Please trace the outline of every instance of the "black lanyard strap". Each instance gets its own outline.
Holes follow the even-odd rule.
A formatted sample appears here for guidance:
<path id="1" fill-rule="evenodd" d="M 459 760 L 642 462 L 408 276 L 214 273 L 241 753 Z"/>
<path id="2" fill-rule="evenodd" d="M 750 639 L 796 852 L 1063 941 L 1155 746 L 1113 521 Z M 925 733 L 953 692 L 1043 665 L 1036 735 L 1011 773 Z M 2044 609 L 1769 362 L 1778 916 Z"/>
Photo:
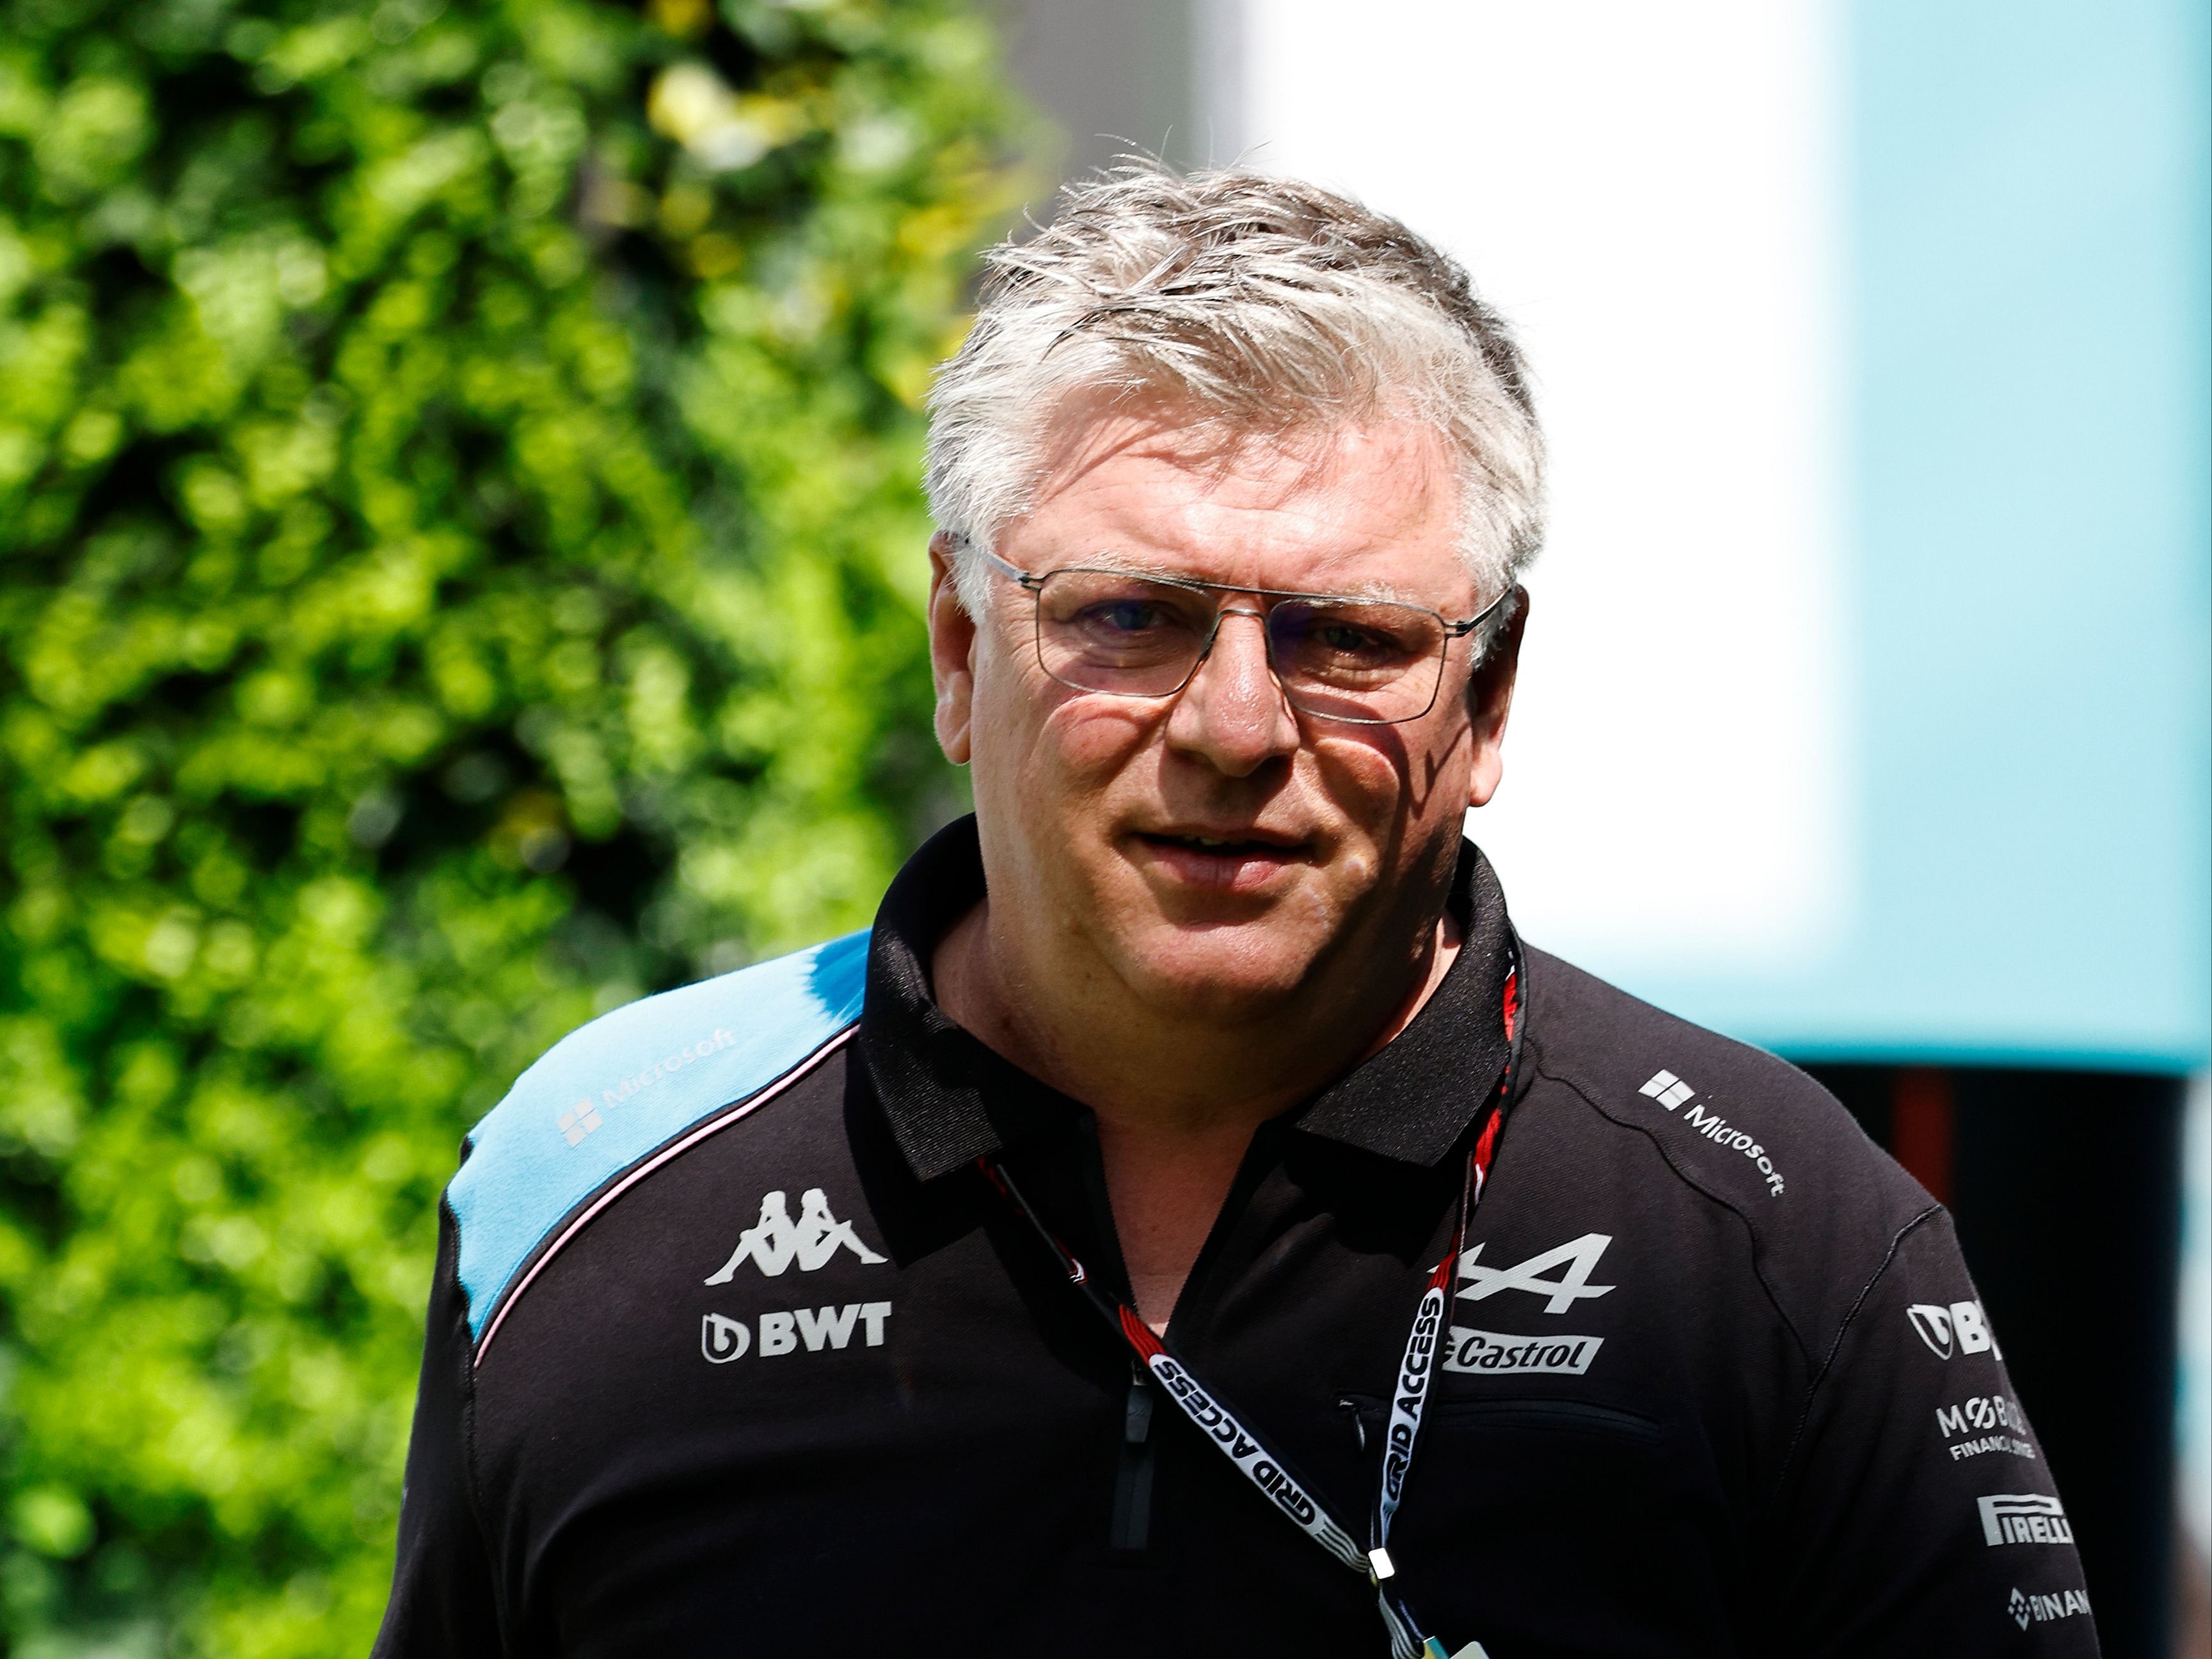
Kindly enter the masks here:
<path id="1" fill-rule="evenodd" d="M 1004 1168 L 988 1156 L 976 1160 L 981 1174 L 1054 1253 L 1066 1277 L 1131 1349 L 1137 1360 L 1183 1413 L 1279 1510 L 1335 1561 L 1370 1578 L 1396 1659 L 1449 1659 L 1442 1643 L 1424 1632 L 1400 1589 L 1387 1542 L 1419 1437 L 1449 1296 L 1473 1215 L 1487 1180 L 1518 1072 L 1520 1028 L 1517 959 L 1504 986 L 1504 1020 L 1511 1052 L 1496 1096 L 1487 1104 L 1468 1166 L 1449 1246 L 1432 1271 L 1415 1312 L 1390 1405 L 1389 1420 L 1365 1551 L 1319 1498 L 1314 1487 L 1242 1420 L 1218 1392 L 1203 1383 L 1128 1302 L 1103 1288 L 1044 1223 Z M 1480 1642 L 1462 1648 L 1456 1659 L 1483 1659 Z"/>
<path id="2" fill-rule="evenodd" d="M 988 1158 L 977 1161 L 983 1174 L 1054 1251 L 1067 1276 L 1130 1347 L 1138 1361 L 1199 1430 L 1299 1528 L 1343 1565 L 1364 1573 L 1370 1569 L 1367 1557 L 1352 1536 L 1320 1503 L 1310 1485 L 1240 1420 L 1232 1409 L 1193 1373 L 1144 1322 L 1132 1306 L 1101 1289 L 1079 1261 L 1045 1225 L 1006 1172 Z"/>

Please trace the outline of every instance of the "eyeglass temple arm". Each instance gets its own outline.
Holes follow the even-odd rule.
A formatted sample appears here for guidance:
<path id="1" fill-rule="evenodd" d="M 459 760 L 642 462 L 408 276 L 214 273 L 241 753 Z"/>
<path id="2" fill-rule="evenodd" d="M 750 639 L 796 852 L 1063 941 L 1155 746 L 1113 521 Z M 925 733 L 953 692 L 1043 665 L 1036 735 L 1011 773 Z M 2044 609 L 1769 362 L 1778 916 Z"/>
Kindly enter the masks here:
<path id="1" fill-rule="evenodd" d="M 1516 584 L 1510 583 L 1488 606 L 1471 618 L 1457 621 L 1446 621 L 1445 625 L 1449 637 L 1462 637 L 1470 632 L 1505 603 L 1517 589 Z"/>
<path id="2" fill-rule="evenodd" d="M 953 540 L 980 555 L 985 562 L 1028 590 L 1034 592 L 1042 587 L 1043 578 L 1024 570 L 1001 558 L 990 549 L 982 546 L 966 535 L 956 534 Z"/>

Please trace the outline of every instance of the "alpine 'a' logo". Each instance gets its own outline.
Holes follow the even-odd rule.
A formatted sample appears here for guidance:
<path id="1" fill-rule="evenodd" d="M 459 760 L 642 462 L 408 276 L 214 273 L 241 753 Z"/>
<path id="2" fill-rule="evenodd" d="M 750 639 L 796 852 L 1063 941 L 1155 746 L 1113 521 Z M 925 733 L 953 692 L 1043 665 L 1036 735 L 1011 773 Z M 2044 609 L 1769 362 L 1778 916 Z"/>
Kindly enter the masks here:
<path id="1" fill-rule="evenodd" d="M 1507 1290 L 1521 1291 L 1546 1297 L 1545 1312 L 1553 1315 L 1565 1313 L 1579 1300 L 1602 1296 L 1616 1287 L 1589 1284 L 1589 1277 L 1612 1239 L 1612 1235 L 1591 1233 L 1509 1267 L 1484 1266 L 1479 1259 L 1484 1246 L 1479 1243 L 1462 1253 L 1458 1266 L 1459 1278 L 1469 1282 L 1456 1293 L 1460 1298 L 1481 1301 Z M 1557 1278 L 1544 1276 L 1552 1269 L 1562 1269 Z"/>
<path id="2" fill-rule="evenodd" d="M 788 1214 L 786 1192 L 779 1189 L 763 1196 L 757 1223 L 742 1234 L 735 1250 L 717 1272 L 703 1282 L 709 1286 L 730 1283 L 738 1266 L 749 1260 L 765 1276 L 779 1276 L 795 1260 L 802 1272 L 811 1272 L 826 1266 L 840 1249 L 849 1249 L 862 1263 L 880 1264 L 887 1259 L 860 1242 L 849 1221 L 839 1221 L 831 1213 L 823 1188 L 806 1189 L 796 1223 Z"/>

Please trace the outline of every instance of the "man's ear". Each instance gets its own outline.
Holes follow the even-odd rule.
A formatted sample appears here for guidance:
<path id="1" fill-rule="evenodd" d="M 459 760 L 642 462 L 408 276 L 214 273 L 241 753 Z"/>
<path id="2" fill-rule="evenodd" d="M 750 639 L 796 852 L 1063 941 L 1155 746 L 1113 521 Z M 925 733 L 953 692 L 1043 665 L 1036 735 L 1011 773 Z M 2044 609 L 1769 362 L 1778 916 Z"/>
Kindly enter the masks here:
<path id="1" fill-rule="evenodd" d="M 1502 747 L 1516 679 L 1518 658 L 1530 603 L 1526 590 L 1516 588 L 1510 619 L 1498 631 L 1480 666 L 1471 677 L 1468 695 L 1474 752 L 1468 804 L 1472 808 L 1481 808 L 1493 797 L 1503 778 Z"/>
<path id="2" fill-rule="evenodd" d="M 934 726 L 943 752 L 954 765 L 965 765 L 969 760 L 974 680 L 974 654 L 977 640 L 976 625 L 960 601 L 952 561 L 954 538 L 941 530 L 931 537 L 929 550 L 932 568 L 928 619 L 935 698 Z"/>

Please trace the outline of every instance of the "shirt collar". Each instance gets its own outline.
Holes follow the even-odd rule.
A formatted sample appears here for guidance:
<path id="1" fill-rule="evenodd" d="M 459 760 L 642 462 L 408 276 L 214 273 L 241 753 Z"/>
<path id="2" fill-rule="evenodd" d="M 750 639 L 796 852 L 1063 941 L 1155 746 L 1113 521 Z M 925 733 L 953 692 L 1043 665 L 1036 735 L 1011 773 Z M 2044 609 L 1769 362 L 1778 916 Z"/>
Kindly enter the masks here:
<path id="1" fill-rule="evenodd" d="M 907 861 L 884 896 L 871 939 L 858 1047 L 903 1156 L 919 1179 L 928 1180 L 1081 1116 L 1084 1109 L 1014 1067 L 957 1024 L 936 1005 L 928 975 L 928 958 L 947 930 L 984 896 L 984 879 L 974 817 L 948 825 Z M 1384 1048 L 1325 1088 L 1284 1120 L 1298 1131 L 1406 1163 L 1432 1166 L 1453 1150 L 1502 1077 L 1511 1052 L 1503 1016 L 1507 981 L 1518 952 L 1498 884 L 1487 860 L 1471 842 L 1462 842 L 1449 902 L 1462 927 L 1462 947 L 1450 970 L 1413 1021 Z"/>

